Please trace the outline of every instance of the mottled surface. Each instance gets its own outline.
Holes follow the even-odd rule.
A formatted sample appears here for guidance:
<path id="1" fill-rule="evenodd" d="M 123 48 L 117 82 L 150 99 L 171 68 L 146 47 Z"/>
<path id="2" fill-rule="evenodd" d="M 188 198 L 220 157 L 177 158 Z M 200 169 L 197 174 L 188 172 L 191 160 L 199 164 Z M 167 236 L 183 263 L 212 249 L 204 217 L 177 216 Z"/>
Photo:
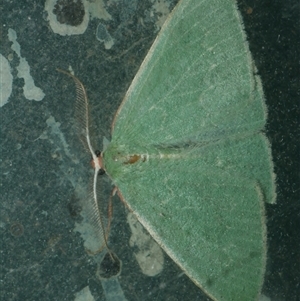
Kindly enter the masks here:
<path id="1" fill-rule="evenodd" d="M 108 1 L 107 12 L 112 16 L 111 20 L 90 19 L 87 29 L 83 35 L 60 36 L 51 30 L 42 3 L 35 1 L 7 1 L 0 7 L 2 19 L 0 41 L 0 53 L 9 60 L 14 78 L 12 94 L 7 104 L 0 108 L 1 150 L 0 235 L 0 300 L 75 300 L 75 294 L 88 285 L 95 300 L 104 300 L 103 289 L 96 275 L 97 266 L 90 255 L 86 254 L 80 234 L 74 232 L 75 222 L 81 222 L 78 192 L 88 185 L 90 174 L 89 156 L 82 148 L 75 131 L 74 109 L 75 89 L 70 79 L 56 72 L 55 67 L 66 69 L 70 66 L 86 86 L 91 105 L 93 143 L 98 149 L 102 149 L 102 136 L 110 137 L 110 126 L 115 112 L 156 35 L 158 21 L 163 13 L 153 13 L 153 7 L 158 5 L 155 1 Z M 278 187 L 277 205 L 267 205 L 269 253 L 266 280 L 262 292 L 275 300 L 296 300 L 299 295 L 299 196 L 299 105 L 299 33 L 299 4 L 295 1 L 263 1 L 240 1 L 251 50 L 263 82 L 269 114 L 267 134 L 272 144 Z M 155 277 L 148 277 L 142 274 L 134 256 L 134 250 L 129 246 L 130 230 L 126 220 L 126 207 L 115 197 L 114 202 L 114 214 L 110 245 L 123 263 L 119 281 L 127 300 L 207 300 L 197 287 L 184 276 L 176 265 L 167 259 L 161 274 Z M 39 102 L 27 100 L 23 93 L 24 80 L 17 77 L 18 56 L 13 53 L 7 34 L 9 28 L 15 29 L 22 56 L 27 60 L 36 86 L 42 89 L 46 96 Z M 96 38 L 96 29 L 99 22 L 105 25 L 115 43 L 109 51 Z M 100 196 L 105 200 L 111 188 L 104 176 Z M 74 22 L 78 22 L 83 14 L 80 10 Z"/>

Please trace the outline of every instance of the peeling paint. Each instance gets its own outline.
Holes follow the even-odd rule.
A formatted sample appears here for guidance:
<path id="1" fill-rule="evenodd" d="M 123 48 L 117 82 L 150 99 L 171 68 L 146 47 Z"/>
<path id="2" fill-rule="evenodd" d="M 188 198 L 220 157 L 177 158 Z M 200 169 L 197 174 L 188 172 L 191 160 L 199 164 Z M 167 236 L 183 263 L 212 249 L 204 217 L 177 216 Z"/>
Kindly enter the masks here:
<path id="1" fill-rule="evenodd" d="M 155 23 L 158 31 L 161 28 L 168 16 L 170 12 L 170 1 L 166 0 L 165 1 L 161 0 L 152 0 L 153 5 L 152 8 L 151 15 L 154 16 L 154 14 L 157 14 L 157 20 Z"/>
<path id="2" fill-rule="evenodd" d="M 23 92 L 26 99 L 39 101 L 43 99 L 45 95 L 43 91 L 38 87 L 36 87 L 33 79 L 31 75 L 30 74 L 30 67 L 26 59 L 21 56 L 21 49 L 20 45 L 17 41 L 17 36 L 16 31 L 10 28 L 9 28 L 8 32 L 8 36 L 9 40 L 13 43 L 11 47 L 11 48 L 18 56 L 20 60 L 20 62 L 17 68 L 18 74 L 16 75 L 20 78 L 23 78 L 24 80 Z"/>
<path id="3" fill-rule="evenodd" d="M 131 247 L 137 248 L 137 252 L 134 253 L 137 261 L 143 273 L 148 276 L 155 276 L 163 270 L 164 258 L 162 250 L 160 247 L 153 239 L 144 229 L 142 225 L 141 225 L 133 214 L 134 213 L 128 213 L 127 220 L 130 226 L 132 234 L 131 238 L 129 243 Z"/>
<path id="4" fill-rule="evenodd" d="M 1 107 L 7 103 L 12 91 L 12 84 L 13 78 L 8 60 L 1 54 L 0 55 L 0 107 Z"/>
<path id="5" fill-rule="evenodd" d="M 90 18 L 92 19 L 96 18 L 106 20 L 110 20 L 111 18 L 110 14 L 106 11 L 103 0 L 87 1 L 89 0 L 78 0 L 82 5 L 82 13 L 79 6 L 75 7 L 74 10 L 79 10 L 79 14 L 83 15 L 81 23 L 75 26 L 68 21 L 67 7 L 65 3 L 58 0 L 46 0 L 44 9 L 48 14 L 47 20 L 49 21 L 49 24 L 54 33 L 64 36 L 67 35 L 76 35 L 83 34 L 86 30 L 88 26 Z M 69 16 L 73 16 L 71 11 Z"/>
<path id="6" fill-rule="evenodd" d="M 114 45 L 114 41 L 110 34 L 108 32 L 105 25 L 101 23 L 99 23 L 96 32 L 96 37 L 99 41 L 104 43 L 105 50 L 106 49 L 112 49 L 110 48 Z"/>
<path id="7" fill-rule="evenodd" d="M 84 287 L 81 291 L 80 291 L 75 294 L 75 298 L 74 301 L 93 301 L 95 300 L 90 291 L 89 286 Z"/>

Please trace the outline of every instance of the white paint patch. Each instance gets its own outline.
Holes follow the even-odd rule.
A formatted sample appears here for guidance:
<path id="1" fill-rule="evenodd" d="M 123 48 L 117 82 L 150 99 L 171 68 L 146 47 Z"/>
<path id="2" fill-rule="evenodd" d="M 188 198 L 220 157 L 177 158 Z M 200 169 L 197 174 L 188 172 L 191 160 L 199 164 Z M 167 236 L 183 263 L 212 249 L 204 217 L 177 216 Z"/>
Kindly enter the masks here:
<path id="1" fill-rule="evenodd" d="M 55 121 L 54 117 L 52 116 L 50 116 L 46 121 L 46 122 L 48 126 L 51 130 L 51 135 L 53 135 L 59 138 L 60 144 L 61 145 L 66 156 L 76 164 L 79 164 L 79 162 L 77 158 L 72 154 L 71 154 L 69 146 L 63 134 L 60 129 L 60 123 Z M 37 139 L 46 139 L 48 138 L 47 131 L 49 130 L 47 130 L 42 133 L 42 135 Z"/>
<path id="2" fill-rule="evenodd" d="M 24 80 L 24 84 L 23 91 L 25 97 L 29 100 L 34 100 L 39 101 L 43 99 L 45 95 L 43 91 L 38 87 L 35 86 L 34 81 L 30 74 L 30 68 L 28 63 L 26 59 L 22 57 L 21 56 L 20 44 L 17 41 L 17 35 L 15 31 L 13 29 L 9 28 L 8 32 L 8 36 L 9 40 L 13 43 L 11 47 L 19 57 L 20 61 L 20 63 L 18 67 L 17 66 L 18 73 L 17 77 L 25 79 Z"/>
<path id="3" fill-rule="evenodd" d="M 155 276 L 161 272 L 163 268 L 164 258 L 162 250 L 156 242 L 152 238 L 144 229 L 143 227 L 132 213 L 128 213 L 127 220 L 130 226 L 132 233 L 129 243 L 131 247 L 135 247 L 139 250 L 134 254 L 142 271 L 145 275 L 150 276 Z"/>
<path id="4" fill-rule="evenodd" d="M 80 291 L 75 294 L 75 298 L 74 301 L 93 301 L 95 300 L 90 291 L 89 286 L 84 287 L 81 291 Z"/>
<path id="5" fill-rule="evenodd" d="M 150 16 L 154 16 L 154 14 L 157 14 L 158 17 L 156 23 L 157 30 L 161 30 L 160 29 L 166 20 L 170 12 L 170 7 L 169 9 L 170 4 L 168 0 L 152 0 L 153 5 L 152 6 L 152 10 Z"/>
<path id="6" fill-rule="evenodd" d="M 74 231 L 80 233 L 84 241 L 84 245 L 86 249 L 93 253 L 97 252 L 102 248 L 104 244 L 103 240 L 99 239 L 99 229 L 94 226 L 91 222 L 90 218 L 90 214 L 91 210 L 88 206 L 90 206 L 90 202 L 87 202 L 87 197 L 89 197 L 89 192 L 88 185 L 83 185 L 79 175 L 81 174 L 80 167 L 77 167 L 79 161 L 77 157 L 71 152 L 70 147 L 65 138 L 65 137 L 60 128 L 60 123 L 55 120 L 53 116 L 50 116 L 46 121 L 48 128 L 36 139 L 47 139 L 55 148 L 53 153 L 53 157 L 57 152 L 62 154 L 62 158 L 65 158 L 62 161 L 61 169 L 72 185 L 74 187 L 76 196 L 81 200 L 82 209 L 80 213 L 83 218 L 80 223 L 75 223 Z M 78 174 L 77 172 L 75 177 L 70 170 L 76 168 L 78 169 Z"/>
<path id="7" fill-rule="evenodd" d="M 104 0 L 95 0 L 93 1 L 88 1 L 88 9 L 91 16 L 91 19 L 95 19 L 111 20 L 112 18 L 110 14 L 106 11 L 104 2 L 102 1 Z"/>
<path id="8" fill-rule="evenodd" d="M 83 3 L 85 12 L 83 20 L 81 24 L 77 26 L 72 26 L 67 24 L 63 24 L 58 21 L 56 15 L 53 13 L 57 0 L 46 0 L 44 9 L 48 14 L 47 20 L 49 21 L 49 24 L 54 33 L 59 34 L 63 36 L 68 35 L 76 35 L 83 34 L 87 28 L 89 21 L 89 17 L 87 1 L 82 1 Z"/>
<path id="9" fill-rule="evenodd" d="M 261 296 L 260 294 L 258 301 L 270 301 L 272 300 L 268 297 L 262 294 Z"/>
<path id="10" fill-rule="evenodd" d="M 83 195 L 82 201 L 80 203 L 82 207 L 80 214 L 83 218 L 83 220 L 79 223 L 76 222 L 75 225 L 74 232 L 78 232 L 82 238 L 84 242 L 84 246 L 87 251 L 93 254 L 94 253 L 95 254 L 104 247 L 104 240 L 99 237 L 99 229 L 94 226 L 91 222 L 90 216 L 89 214 L 91 210 L 88 209 L 86 203 L 88 202 L 83 202 L 86 200 Z M 76 188 L 76 195 L 77 195 L 81 196 L 80 191 L 79 192 Z"/>
<path id="11" fill-rule="evenodd" d="M 101 23 L 99 23 L 99 24 L 96 31 L 96 37 L 99 41 L 104 43 L 105 50 L 106 49 L 111 49 L 114 44 L 114 41 L 110 34 L 108 32 L 105 25 Z"/>
<path id="12" fill-rule="evenodd" d="M 12 84 L 13 78 L 8 60 L 1 54 L 0 55 L 0 107 L 1 107 L 7 103 L 12 91 Z"/>
<path id="13" fill-rule="evenodd" d="M 63 24 L 58 21 L 56 16 L 53 11 L 58 0 L 46 0 L 44 9 L 48 14 L 47 20 L 49 21 L 49 24 L 54 33 L 59 34 L 63 36 L 68 35 L 76 35 L 83 34 L 87 29 L 90 17 L 92 19 L 96 18 L 106 20 L 110 20 L 111 18 L 110 14 L 106 11 L 104 5 L 103 0 L 93 0 L 95 1 L 82 0 L 82 5 L 83 3 L 85 13 L 83 20 L 81 24 L 77 26 L 67 25 L 69 24 Z"/>
<path id="14" fill-rule="evenodd" d="M 128 301 L 125 296 L 123 292 L 122 288 L 119 282 L 118 277 L 112 277 L 106 279 L 102 278 L 101 281 L 102 287 L 104 292 L 105 298 L 106 301 Z"/>

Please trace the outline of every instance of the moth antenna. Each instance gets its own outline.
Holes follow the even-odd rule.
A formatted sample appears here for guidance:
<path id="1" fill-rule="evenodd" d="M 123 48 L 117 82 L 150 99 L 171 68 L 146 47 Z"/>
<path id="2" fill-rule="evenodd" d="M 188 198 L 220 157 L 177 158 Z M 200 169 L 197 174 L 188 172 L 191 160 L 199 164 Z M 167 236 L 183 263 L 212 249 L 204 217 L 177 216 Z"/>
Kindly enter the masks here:
<path id="1" fill-rule="evenodd" d="M 113 214 L 113 208 L 112 199 L 115 194 L 116 194 L 117 190 L 116 186 L 112 191 L 109 198 L 108 207 L 108 221 L 106 229 L 107 236 L 110 231 L 111 222 Z"/>
<path id="2" fill-rule="evenodd" d="M 99 207 L 97 195 L 97 176 L 101 169 L 98 152 L 95 152 L 91 144 L 90 138 L 89 127 L 89 108 L 88 99 L 85 87 L 77 77 L 66 71 L 61 69 L 57 68 L 57 72 L 58 71 L 70 77 L 74 80 L 76 87 L 76 101 L 75 108 L 76 106 L 75 114 L 81 126 L 78 128 L 79 137 L 82 142 L 84 146 L 91 154 L 93 159 L 95 171 L 94 173 L 93 182 L 92 192 L 88 199 L 89 205 L 90 216 L 92 223 L 97 231 L 99 231 L 100 236 L 99 238 L 104 241 L 104 244 L 112 260 L 114 261 L 114 258 L 108 246 L 103 219 Z"/>
<path id="3" fill-rule="evenodd" d="M 77 121 L 75 125 L 76 129 L 76 132 L 86 151 L 90 152 L 91 154 L 95 154 L 90 140 L 89 125 L 89 106 L 87 94 L 86 90 L 84 86 L 78 78 L 72 74 L 64 70 L 57 68 L 57 72 L 58 71 L 65 74 L 73 79 L 76 87 L 76 92 L 75 113 L 75 117 Z"/>
<path id="4" fill-rule="evenodd" d="M 95 170 L 93 180 L 92 198 L 90 198 L 92 206 L 91 218 L 92 222 L 95 226 L 100 232 L 100 238 L 103 239 L 104 243 L 105 246 L 113 262 L 115 261 L 115 260 L 110 249 L 108 245 L 107 239 L 105 231 L 105 225 L 104 227 L 103 217 L 100 210 L 97 195 L 97 184 L 98 174 L 100 170 L 99 166 L 95 166 Z"/>

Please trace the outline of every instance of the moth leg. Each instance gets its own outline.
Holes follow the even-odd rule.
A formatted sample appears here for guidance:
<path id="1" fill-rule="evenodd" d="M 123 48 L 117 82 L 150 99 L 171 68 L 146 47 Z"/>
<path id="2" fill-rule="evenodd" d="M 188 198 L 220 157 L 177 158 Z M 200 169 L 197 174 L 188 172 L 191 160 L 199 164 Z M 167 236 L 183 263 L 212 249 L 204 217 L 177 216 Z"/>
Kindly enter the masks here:
<path id="1" fill-rule="evenodd" d="M 110 230 L 113 213 L 113 197 L 117 194 L 119 197 L 121 201 L 125 206 L 127 209 L 128 207 L 121 193 L 117 187 L 114 187 L 112 191 L 111 192 L 108 204 L 108 221 L 106 229 L 106 239 L 108 239 L 109 234 Z"/>
<path id="2" fill-rule="evenodd" d="M 115 187 L 116 191 L 115 194 L 116 192 L 124 206 L 130 210 L 131 211 L 124 199 L 124 198 L 120 191 L 117 187 Z"/>

